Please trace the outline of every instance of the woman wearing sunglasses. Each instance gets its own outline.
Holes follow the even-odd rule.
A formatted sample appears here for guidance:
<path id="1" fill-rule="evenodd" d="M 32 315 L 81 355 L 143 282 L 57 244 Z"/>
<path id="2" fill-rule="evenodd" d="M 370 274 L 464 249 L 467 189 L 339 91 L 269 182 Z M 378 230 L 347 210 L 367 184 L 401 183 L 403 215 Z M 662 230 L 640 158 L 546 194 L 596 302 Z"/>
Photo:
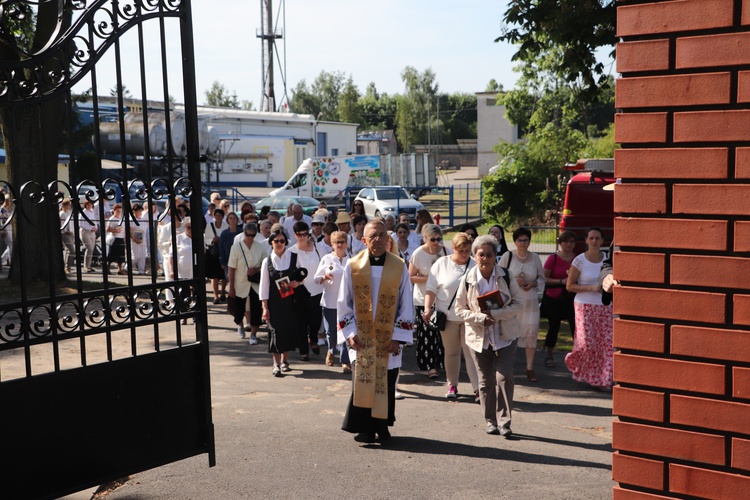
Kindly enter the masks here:
<path id="1" fill-rule="evenodd" d="M 288 237 L 281 225 L 274 225 L 269 240 L 272 246 L 272 253 L 263 261 L 259 286 L 262 305 L 262 318 L 269 326 L 269 341 L 268 352 L 272 354 L 273 360 L 273 367 L 272 374 L 277 377 L 290 370 L 288 359 L 288 352 L 297 348 L 297 313 L 293 291 L 301 284 L 295 279 L 298 274 L 297 254 L 287 251 Z"/>
<path id="2" fill-rule="evenodd" d="M 416 310 L 415 319 L 415 326 L 417 342 L 417 362 L 420 370 L 426 370 L 429 377 L 433 379 L 439 378 L 439 371 L 443 366 L 443 349 L 439 331 L 423 321 L 424 305 L 424 299 L 426 291 L 426 284 L 432 265 L 441 257 L 449 254 L 443 244 L 441 227 L 434 224 L 425 224 L 422 231 L 423 244 L 415 250 L 409 261 L 409 269 L 410 279 L 413 286 L 413 301 Z"/>

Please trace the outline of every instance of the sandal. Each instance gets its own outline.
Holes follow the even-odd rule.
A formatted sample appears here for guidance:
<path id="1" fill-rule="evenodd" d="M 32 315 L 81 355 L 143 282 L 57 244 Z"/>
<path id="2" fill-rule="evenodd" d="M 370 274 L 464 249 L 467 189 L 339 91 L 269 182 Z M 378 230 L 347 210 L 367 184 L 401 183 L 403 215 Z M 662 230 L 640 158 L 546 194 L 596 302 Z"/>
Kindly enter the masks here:
<path id="1" fill-rule="evenodd" d="M 526 375 L 529 381 L 532 382 L 538 382 L 538 379 L 533 369 L 531 370 L 526 370 Z"/>
<path id="2" fill-rule="evenodd" d="M 545 361 L 545 366 L 551 368 L 555 366 L 553 357 L 547 357 Z"/>
<path id="3" fill-rule="evenodd" d="M 278 365 L 274 365 L 274 367 L 272 371 L 272 375 L 276 377 L 280 377 L 281 375 L 281 371 L 279 366 Z"/>

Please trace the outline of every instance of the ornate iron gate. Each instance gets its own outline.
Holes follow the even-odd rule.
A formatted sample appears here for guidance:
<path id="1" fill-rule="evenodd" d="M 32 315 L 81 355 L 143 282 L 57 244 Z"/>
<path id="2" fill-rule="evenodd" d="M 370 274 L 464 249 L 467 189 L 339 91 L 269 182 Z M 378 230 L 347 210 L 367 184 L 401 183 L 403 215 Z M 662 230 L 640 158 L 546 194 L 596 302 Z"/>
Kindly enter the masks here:
<path id="1" fill-rule="evenodd" d="M 0 416 L 4 427 L 0 434 L 0 487 L 6 498 L 51 498 L 205 452 L 212 466 L 215 462 L 211 408 L 202 235 L 205 224 L 200 181 L 200 156 L 190 0 L 0 0 L 0 116 L 6 161 L 0 167 Z"/>

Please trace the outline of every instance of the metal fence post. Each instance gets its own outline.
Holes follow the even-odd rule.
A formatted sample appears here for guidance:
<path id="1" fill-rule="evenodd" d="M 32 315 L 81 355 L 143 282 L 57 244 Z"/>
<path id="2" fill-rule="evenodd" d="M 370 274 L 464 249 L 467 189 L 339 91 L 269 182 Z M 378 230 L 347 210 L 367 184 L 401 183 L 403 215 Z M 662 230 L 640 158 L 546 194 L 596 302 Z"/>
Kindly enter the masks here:
<path id="1" fill-rule="evenodd" d="M 454 201 L 454 186 L 451 185 L 449 188 L 449 227 L 453 227 L 454 225 L 454 208 L 455 210 Z"/>
<path id="2" fill-rule="evenodd" d="M 468 223 L 469 221 L 469 205 L 470 207 L 469 198 L 469 185 L 467 182 L 466 187 L 466 213 L 465 222 Z"/>
<path id="3" fill-rule="evenodd" d="M 482 220 L 483 218 L 482 210 L 483 204 L 483 184 L 480 180 L 480 187 L 479 192 L 480 190 L 479 203 L 479 219 Z"/>

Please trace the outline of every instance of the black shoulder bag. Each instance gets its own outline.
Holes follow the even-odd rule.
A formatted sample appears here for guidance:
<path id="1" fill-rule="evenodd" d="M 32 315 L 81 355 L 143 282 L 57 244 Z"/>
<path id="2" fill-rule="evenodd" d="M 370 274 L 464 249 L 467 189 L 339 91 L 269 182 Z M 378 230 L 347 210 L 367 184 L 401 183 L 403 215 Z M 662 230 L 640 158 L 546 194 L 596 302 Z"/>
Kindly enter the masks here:
<path id="1" fill-rule="evenodd" d="M 440 311 L 435 308 L 432 312 L 430 319 L 430 326 L 440 331 L 444 331 L 446 327 L 447 321 L 447 312 Z M 448 306 L 447 310 L 450 310 L 454 302 L 457 295 L 458 287 L 457 287 L 452 299 Z M 467 262 L 464 272 L 461 276 L 465 275 L 468 270 L 469 262 Z"/>

